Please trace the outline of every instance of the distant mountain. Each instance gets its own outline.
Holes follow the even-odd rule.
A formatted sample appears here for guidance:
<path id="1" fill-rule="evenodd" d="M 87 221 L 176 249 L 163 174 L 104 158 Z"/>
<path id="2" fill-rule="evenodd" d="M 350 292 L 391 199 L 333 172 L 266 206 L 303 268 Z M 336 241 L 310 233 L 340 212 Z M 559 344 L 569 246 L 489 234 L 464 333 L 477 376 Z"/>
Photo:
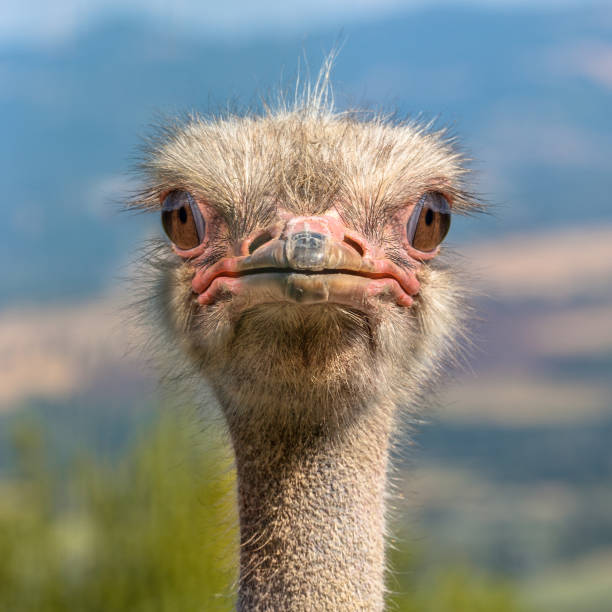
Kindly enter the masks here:
<path id="1" fill-rule="evenodd" d="M 133 185 L 125 172 L 140 140 L 157 114 L 197 108 L 203 110 L 259 104 L 259 96 L 282 81 L 292 84 L 299 56 L 305 51 L 313 71 L 338 38 L 339 31 L 322 31 L 306 38 L 220 42 L 169 29 L 163 24 L 127 16 L 100 23 L 58 46 L 39 48 L 0 47 L 0 115 L 3 119 L 0 158 L 4 172 L 3 222 L 0 243 L 2 267 L 0 305 L 31 300 L 54 300 L 91 293 L 112 282 L 146 231 L 157 231 L 157 221 L 115 214 L 119 203 Z M 612 18 L 608 6 L 587 8 L 498 11 L 471 8 L 433 8 L 346 28 L 341 38 L 346 39 L 335 68 L 339 106 L 362 104 L 439 119 L 440 125 L 450 124 L 476 159 L 477 187 L 498 205 L 493 219 L 457 223 L 454 240 L 472 240 L 511 231 L 611 220 L 612 166 L 612 83 L 608 69 Z"/>

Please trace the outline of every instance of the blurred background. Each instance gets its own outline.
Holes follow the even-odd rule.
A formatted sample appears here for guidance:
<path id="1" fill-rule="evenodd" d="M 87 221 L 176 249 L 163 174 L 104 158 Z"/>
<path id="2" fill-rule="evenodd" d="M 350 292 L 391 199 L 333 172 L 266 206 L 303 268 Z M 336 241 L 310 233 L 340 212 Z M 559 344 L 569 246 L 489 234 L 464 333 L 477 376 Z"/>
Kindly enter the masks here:
<path id="1" fill-rule="evenodd" d="M 612 611 L 612 28 L 612 4 L 544 1 L 401 2 L 396 0 L 180 1 L 63 0 L 56 3 L 8 0 L 0 8 L 0 152 L 4 193 L 0 231 L 0 609 L 10 611 L 100 610 L 231 610 L 236 541 L 231 462 L 215 419 L 199 416 L 186 397 L 178 402 L 157 386 L 155 372 L 146 366 L 126 305 L 134 298 L 128 278 L 140 243 L 161 233 L 157 217 L 120 213 L 121 201 L 139 185 L 129 171 L 141 140 L 157 117 L 181 112 L 257 108 L 269 92 L 294 85 L 296 74 L 316 73 L 327 51 L 341 46 L 333 74 L 338 108 L 363 106 L 450 126 L 473 161 L 475 190 L 493 204 L 492 215 L 455 220 L 448 242 L 462 253 L 466 268 L 475 271 L 475 348 L 468 367 L 456 372 L 439 403 L 397 459 L 400 497 L 395 514 L 390 609 L 420 612 Z"/>

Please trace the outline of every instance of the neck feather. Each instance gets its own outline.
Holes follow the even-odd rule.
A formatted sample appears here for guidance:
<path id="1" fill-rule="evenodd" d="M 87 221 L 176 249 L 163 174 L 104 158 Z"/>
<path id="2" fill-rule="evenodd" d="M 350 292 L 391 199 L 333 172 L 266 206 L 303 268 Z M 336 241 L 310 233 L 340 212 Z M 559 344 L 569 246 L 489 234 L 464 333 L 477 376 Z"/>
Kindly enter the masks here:
<path id="1" fill-rule="evenodd" d="M 230 428 L 236 457 L 241 548 L 238 610 L 382 610 L 384 599 L 384 564 L 385 498 L 392 410 L 378 406 L 362 407 L 345 425 L 290 428 Z M 288 410 L 304 409 L 302 406 L 287 406 Z"/>

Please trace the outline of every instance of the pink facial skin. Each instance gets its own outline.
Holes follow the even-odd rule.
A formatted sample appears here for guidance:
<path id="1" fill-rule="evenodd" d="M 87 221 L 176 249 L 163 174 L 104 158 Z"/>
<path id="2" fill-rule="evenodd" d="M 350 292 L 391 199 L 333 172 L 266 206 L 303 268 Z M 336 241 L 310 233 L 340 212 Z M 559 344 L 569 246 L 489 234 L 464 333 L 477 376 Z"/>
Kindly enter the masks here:
<path id="1" fill-rule="evenodd" d="M 342 305 L 364 311 L 371 310 L 377 302 L 386 302 L 409 308 L 420 287 L 416 274 L 422 262 L 435 256 L 438 250 L 431 253 L 421 253 L 415 250 L 404 239 L 406 251 L 413 265 L 410 269 L 401 268 L 388 259 L 381 248 L 371 245 L 364 237 L 344 226 L 338 214 L 333 210 L 321 216 L 296 216 L 281 210 L 278 223 L 248 237 L 236 249 L 236 255 L 229 255 L 209 267 L 197 267 L 198 261 L 204 258 L 210 247 L 206 239 L 195 249 L 183 251 L 174 247 L 175 253 L 191 262 L 196 267 L 191 287 L 203 307 L 231 297 L 232 306 L 241 309 L 264 303 L 297 303 L 306 304 L 325 303 Z M 209 229 L 222 222 L 209 208 L 200 204 Z M 299 252 L 299 240 L 305 236 L 309 244 L 314 241 L 315 247 Z M 397 218 L 397 231 L 402 231 L 405 226 L 404 220 Z M 261 244 L 250 253 L 251 244 L 258 239 Z"/>

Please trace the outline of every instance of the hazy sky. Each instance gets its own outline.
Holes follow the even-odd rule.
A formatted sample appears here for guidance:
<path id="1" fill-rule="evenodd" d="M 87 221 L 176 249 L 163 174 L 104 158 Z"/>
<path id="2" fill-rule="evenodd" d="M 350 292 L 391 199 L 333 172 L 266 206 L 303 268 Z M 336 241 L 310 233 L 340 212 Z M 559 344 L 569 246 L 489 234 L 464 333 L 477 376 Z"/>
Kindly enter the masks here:
<path id="1" fill-rule="evenodd" d="M 436 3 L 467 4 L 495 7 L 540 7 L 553 6 L 558 8 L 560 4 L 578 4 L 579 0 L 337 0 L 288 0 L 282 3 L 275 0 L 212 0 L 176 0 L 172 2 L 157 0 L 63 0 L 56 2 L 41 0 L 3 0 L 0 9 L 0 43 L 16 42 L 45 43 L 61 40 L 100 17 L 109 15 L 130 13 L 164 20 L 172 27 L 196 28 L 217 37 L 234 36 L 247 36 L 261 32 L 273 35 L 293 34 L 306 28 L 319 25 L 333 25 L 338 27 L 350 23 Z"/>

